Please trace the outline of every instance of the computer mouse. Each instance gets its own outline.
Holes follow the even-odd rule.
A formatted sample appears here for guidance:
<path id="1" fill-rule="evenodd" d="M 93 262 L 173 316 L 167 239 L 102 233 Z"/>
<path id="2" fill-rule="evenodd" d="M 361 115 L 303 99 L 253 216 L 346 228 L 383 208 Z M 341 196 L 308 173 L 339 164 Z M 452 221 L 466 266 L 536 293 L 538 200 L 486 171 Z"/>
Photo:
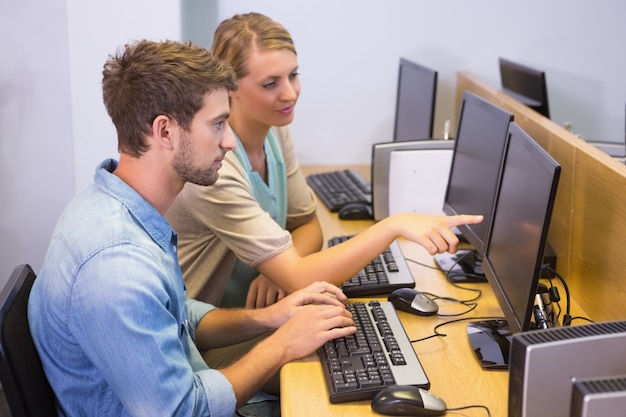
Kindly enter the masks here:
<path id="1" fill-rule="evenodd" d="M 442 399 L 426 390 L 412 385 L 393 385 L 382 389 L 372 398 L 371 408 L 378 413 L 385 415 L 396 416 L 440 416 L 445 414 L 447 409 L 447 405 Z"/>
<path id="2" fill-rule="evenodd" d="M 392 303 L 397 310 L 404 311 L 413 314 L 423 316 L 428 316 L 436 314 L 438 311 L 438 304 L 433 300 L 429 298 L 424 294 L 412 288 L 400 288 L 395 290 L 388 296 L 388 300 Z"/>
<path id="3" fill-rule="evenodd" d="M 345 220 L 357 220 L 372 219 L 373 217 L 372 209 L 371 205 L 364 203 L 348 203 L 340 208 L 338 215 L 340 219 Z"/>

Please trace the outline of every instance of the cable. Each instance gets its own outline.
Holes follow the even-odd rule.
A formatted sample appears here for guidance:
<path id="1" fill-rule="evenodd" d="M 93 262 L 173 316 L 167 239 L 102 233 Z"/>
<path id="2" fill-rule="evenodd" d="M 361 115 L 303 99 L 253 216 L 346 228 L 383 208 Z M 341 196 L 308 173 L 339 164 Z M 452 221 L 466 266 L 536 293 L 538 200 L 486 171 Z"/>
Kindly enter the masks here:
<path id="1" fill-rule="evenodd" d="M 566 312 L 563 317 L 562 326 L 569 326 L 573 320 L 584 320 L 590 323 L 596 323 L 587 317 L 579 316 L 572 317 L 570 311 L 570 294 L 569 289 L 566 282 L 562 276 L 554 269 L 545 263 L 542 268 L 552 273 L 559 279 L 563 286 L 565 290 L 566 294 Z"/>
<path id="2" fill-rule="evenodd" d="M 467 310 L 460 313 L 450 314 L 445 314 L 439 313 L 438 317 L 455 317 L 467 314 L 477 308 L 478 304 L 476 302 L 482 295 L 482 290 L 474 288 L 468 288 L 460 285 L 450 280 L 447 281 L 452 284 L 452 285 L 462 290 L 475 292 L 477 293 L 476 297 L 466 300 L 460 300 L 450 297 L 440 296 L 436 294 L 428 292 L 422 292 L 425 294 L 431 296 L 432 301 L 441 300 L 459 303 L 468 307 Z M 445 273 L 445 271 L 438 267 L 434 267 L 409 258 L 404 258 L 409 262 L 411 262 L 423 267 L 440 271 Z"/>
<path id="3" fill-rule="evenodd" d="M 425 264 L 421 262 L 405 257 L 405 261 L 406 260 L 413 263 L 423 267 L 435 270 L 440 271 L 445 273 L 446 272 L 439 267 L 437 267 Z"/>
<path id="4" fill-rule="evenodd" d="M 440 323 L 433 328 L 433 334 L 429 336 L 422 338 L 418 339 L 410 340 L 410 343 L 414 343 L 426 340 L 435 337 L 443 337 L 448 336 L 443 333 L 439 333 L 437 330 L 441 327 L 450 324 L 463 321 L 474 320 L 478 321 L 481 320 L 506 320 L 501 316 L 486 316 L 484 317 L 466 317 L 453 320 L 445 321 L 447 322 Z"/>
<path id="5" fill-rule="evenodd" d="M 469 405 L 467 406 L 451 408 L 447 408 L 447 411 L 459 411 L 474 408 L 481 408 L 485 410 L 487 414 L 488 417 L 492 417 L 490 411 L 488 407 L 484 405 Z"/>
<path id="6" fill-rule="evenodd" d="M 477 296 L 472 299 L 466 300 L 454 300 L 460 302 L 465 302 L 469 303 L 474 302 L 481 298 L 482 294 L 482 290 L 475 288 L 471 288 L 465 287 L 460 285 L 455 282 L 448 279 L 448 282 L 457 288 L 467 291 L 471 291 L 477 293 Z M 442 272 L 447 275 L 445 276 L 448 278 L 448 272 L 438 267 L 431 266 L 409 258 L 404 258 L 408 261 L 420 266 Z"/>
<path id="7" fill-rule="evenodd" d="M 567 323 L 567 325 L 564 321 L 563 325 L 565 326 L 570 325 L 573 320 L 584 320 L 590 323 L 595 323 L 594 321 L 588 318 L 580 316 L 574 316 L 576 317 L 571 317 Z"/>
<path id="8" fill-rule="evenodd" d="M 542 268 L 552 273 L 559 279 L 563 286 L 566 294 L 566 311 L 563 317 L 563 326 L 566 326 L 570 324 L 572 319 L 570 312 L 571 305 L 570 302 L 570 293 L 567 284 L 562 276 L 554 269 L 547 264 L 542 264 Z"/>
<path id="9" fill-rule="evenodd" d="M 558 308 L 558 310 L 554 316 L 554 327 L 558 327 L 559 319 L 563 310 L 561 307 L 561 297 L 559 294 L 559 289 L 552 284 L 552 278 L 554 277 L 554 273 L 552 269 L 548 269 L 549 265 L 543 265 L 542 267 L 545 272 L 546 270 L 547 276 L 543 279 L 547 279 L 550 283 L 550 287 L 549 292 L 550 299 Z M 566 284 L 563 285 L 566 286 Z"/>
<path id="10" fill-rule="evenodd" d="M 444 271 L 446 277 L 451 283 L 455 284 L 454 280 L 452 280 L 453 277 L 462 276 L 469 278 L 485 279 L 483 275 L 472 273 L 463 272 L 462 274 L 458 273 L 453 273 L 453 268 L 457 265 L 463 260 L 468 257 L 473 257 L 475 252 L 472 250 L 468 250 L 465 254 L 457 259 L 450 267 L 447 271 Z"/>
<path id="11" fill-rule="evenodd" d="M 451 285 L 455 286 L 455 287 L 466 291 L 470 291 L 478 293 L 476 297 L 472 299 L 466 300 L 463 301 L 467 302 L 474 302 L 481 298 L 482 294 L 482 290 L 477 288 L 470 288 L 462 286 L 454 282 L 450 281 L 449 281 Z"/>
<path id="12" fill-rule="evenodd" d="M 554 275 L 551 271 L 547 270 L 542 264 L 543 271 L 544 269 L 548 275 L 545 277 L 540 277 L 543 279 L 547 279 L 550 284 L 548 291 L 549 298 L 551 302 L 551 305 L 555 305 L 559 309 L 555 311 L 554 307 L 553 307 L 550 320 L 553 327 L 557 327 L 558 323 L 562 310 L 560 303 L 560 296 L 558 292 L 558 288 L 553 285 L 552 279 Z"/>
<path id="13" fill-rule="evenodd" d="M 446 314 L 440 313 L 436 314 L 440 317 L 452 317 L 464 315 L 472 311 L 477 308 L 478 304 L 472 300 L 459 300 L 451 297 L 447 297 L 439 296 L 435 294 L 428 292 L 423 292 L 423 294 L 430 296 L 431 300 L 435 301 L 440 300 L 458 303 L 468 307 L 467 310 L 460 313 L 450 314 Z"/>

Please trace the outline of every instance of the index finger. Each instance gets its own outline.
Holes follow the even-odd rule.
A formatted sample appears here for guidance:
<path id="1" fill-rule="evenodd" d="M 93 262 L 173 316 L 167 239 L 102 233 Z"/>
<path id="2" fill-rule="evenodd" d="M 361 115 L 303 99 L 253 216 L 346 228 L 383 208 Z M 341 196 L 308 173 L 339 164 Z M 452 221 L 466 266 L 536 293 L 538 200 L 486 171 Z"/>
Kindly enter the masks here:
<path id="1" fill-rule="evenodd" d="M 448 227 L 452 227 L 460 225 L 469 224 L 477 224 L 482 222 L 485 216 L 481 215 L 454 215 L 452 216 L 447 216 L 445 222 Z"/>

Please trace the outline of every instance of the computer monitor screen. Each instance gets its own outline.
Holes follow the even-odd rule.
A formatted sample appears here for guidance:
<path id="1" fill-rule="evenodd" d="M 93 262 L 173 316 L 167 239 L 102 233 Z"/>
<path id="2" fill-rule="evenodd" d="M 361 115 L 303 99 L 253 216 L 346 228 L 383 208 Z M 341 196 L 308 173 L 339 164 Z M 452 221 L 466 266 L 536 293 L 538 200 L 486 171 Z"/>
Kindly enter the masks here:
<path id="1" fill-rule="evenodd" d="M 485 273 L 506 319 L 477 322 L 468 324 L 468 333 L 473 347 L 484 368 L 501 368 L 507 365 L 510 338 L 513 334 L 529 330 L 531 324 L 550 220 L 560 174 L 560 165 L 515 123 L 511 123 L 509 130 L 509 140 L 483 262 Z"/>
<path id="2" fill-rule="evenodd" d="M 549 119 L 550 117 L 546 79 L 545 72 L 541 70 L 529 67 L 503 58 L 499 58 L 499 65 L 502 88 L 504 92 L 529 107 L 535 110 Z"/>
<path id="3" fill-rule="evenodd" d="M 437 72 L 401 57 L 399 67 L 393 141 L 405 141 L 432 138 L 434 118 L 437 81 Z"/>
<path id="4" fill-rule="evenodd" d="M 466 90 L 461 104 L 453 158 L 450 170 L 443 208 L 444 212 L 449 215 L 464 214 L 482 214 L 485 220 L 480 224 L 459 226 L 458 230 L 474 249 L 461 250 L 454 254 L 443 253 L 435 256 L 436 261 L 450 280 L 457 282 L 486 282 L 481 266 L 482 255 L 484 251 L 499 180 L 503 157 L 507 146 L 509 125 L 514 117 L 511 113 Z"/>

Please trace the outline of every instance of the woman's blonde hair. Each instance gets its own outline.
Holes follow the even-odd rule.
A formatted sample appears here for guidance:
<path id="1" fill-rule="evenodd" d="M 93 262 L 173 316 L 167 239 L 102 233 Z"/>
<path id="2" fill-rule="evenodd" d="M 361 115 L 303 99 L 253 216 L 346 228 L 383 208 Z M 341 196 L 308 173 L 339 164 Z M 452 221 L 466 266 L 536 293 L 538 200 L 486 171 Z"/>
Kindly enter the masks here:
<path id="1" fill-rule="evenodd" d="M 263 14 L 253 12 L 245 14 L 239 14 L 221 22 L 215 32 L 212 49 L 213 56 L 229 64 L 234 70 L 238 80 L 249 74 L 249 70 L 247 65 L 249 56 L 255 48 L 260 51 L 286 49 L 296 54 L 296 49 L 290 34 L 283 26 Z"/>

